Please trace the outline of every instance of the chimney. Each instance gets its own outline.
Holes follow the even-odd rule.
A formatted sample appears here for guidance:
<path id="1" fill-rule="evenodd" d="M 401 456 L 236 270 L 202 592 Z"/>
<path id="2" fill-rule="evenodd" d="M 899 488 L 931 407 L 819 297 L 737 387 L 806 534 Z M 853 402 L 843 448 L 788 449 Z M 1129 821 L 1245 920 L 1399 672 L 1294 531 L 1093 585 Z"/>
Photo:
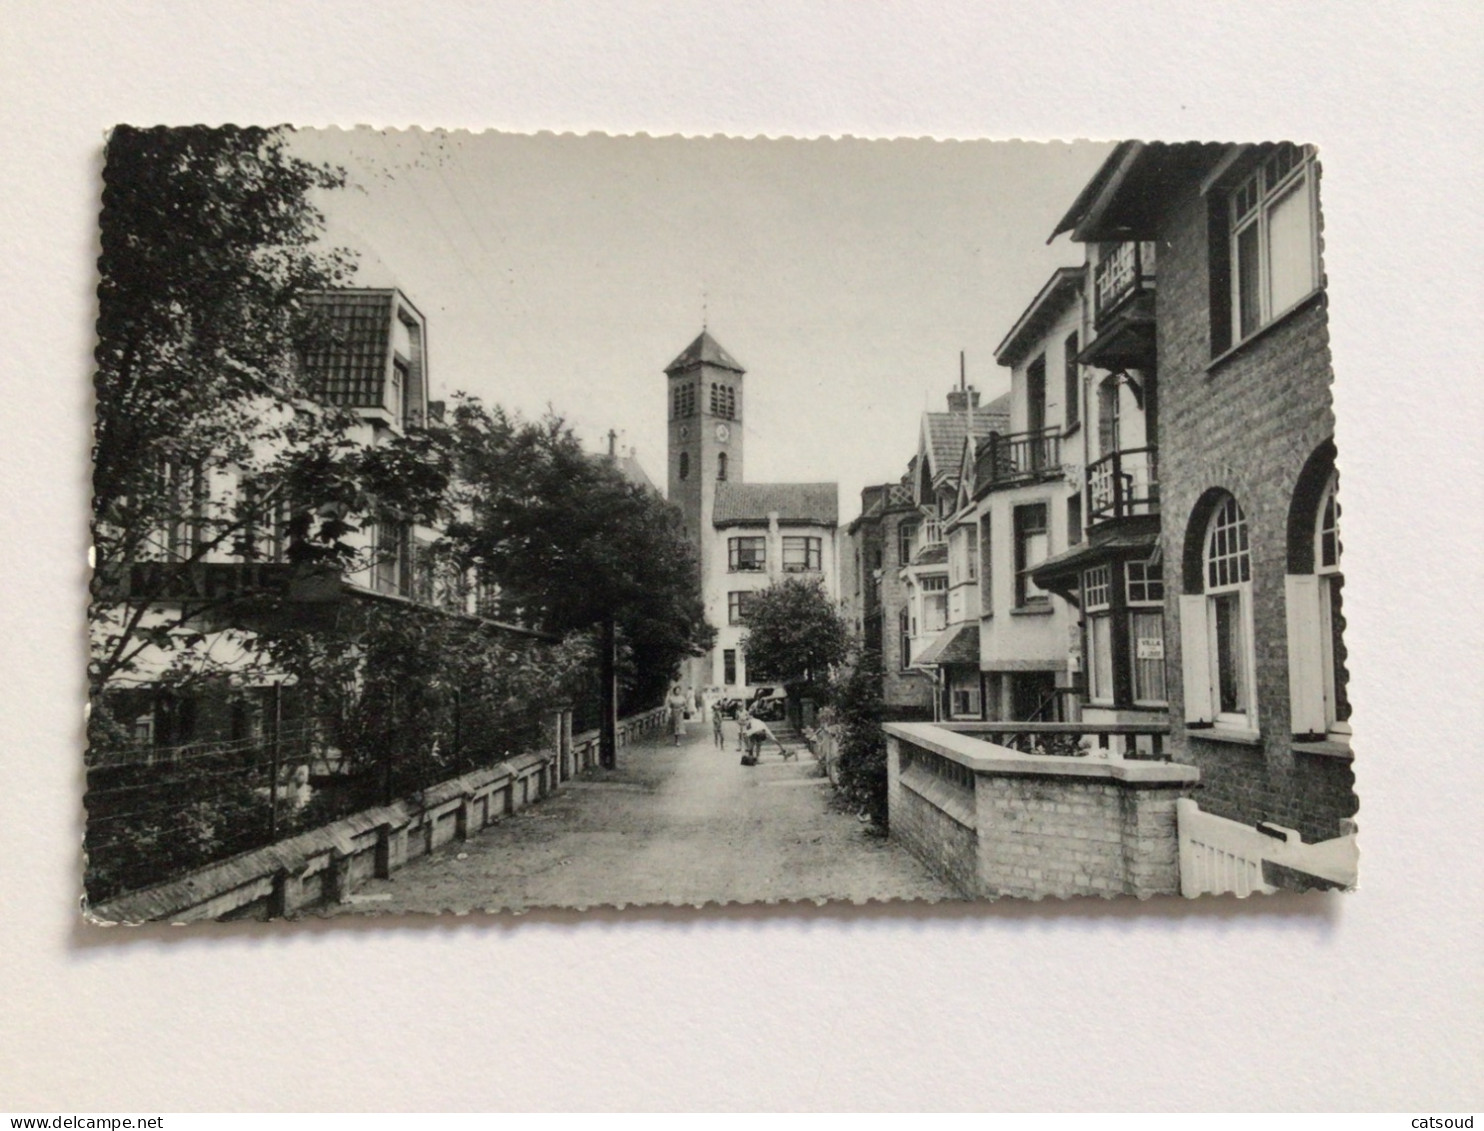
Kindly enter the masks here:
<path id="1" fill-rule="evenodd" d="M 979 407 L 979 391 L 972 385 L 949 391 L 947 398 L 948 411 L 952 413 L 968 413 L 971 409 Z"/>

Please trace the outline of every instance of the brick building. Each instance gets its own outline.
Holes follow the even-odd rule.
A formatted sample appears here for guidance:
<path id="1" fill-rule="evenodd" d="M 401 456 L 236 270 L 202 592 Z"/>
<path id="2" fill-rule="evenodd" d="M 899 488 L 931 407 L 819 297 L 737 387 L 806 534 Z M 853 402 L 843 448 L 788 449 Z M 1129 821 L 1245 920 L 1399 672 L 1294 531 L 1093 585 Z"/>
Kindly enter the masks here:
<path id="1" fill-rule="evenodd" d="M 1339 838 L 1355 811 L 1346 684 L 1339 526 L 1318 192 L 1319 169 L 1313 149 L 1292 145 L 1123 144 L 1111 155 L 1055 230 L 1090 245 L 1094 259 L 1132 245 L 1158 247 L 1159 274 L 1152 319 L 1155 369 L 1145 393 L 1157 395 L 1159 546 L 1166 581 L 1164 651 L 1173 758 L 1201 769 L 1200 808 L 1236 822 L 1297 830 L 1307 842 Z"/>
<path id="2" fill-rule="evenodd" d="M 911 667 L 910 624 L 906 589 L 900 568 L 911 560 L 913 533 L 922 516 L 912 499 L 910 472 L 899 481 L 863 488 L 861 514 L 846 528 L 844 552 L 851 578 L 845 592 L 845 614 L 861 639 L 864 648 L 878 657 L 883 673 L 883 695 L 887 704 L 903 715 L 932 717 L 933 683 L 925 672 Z"/>

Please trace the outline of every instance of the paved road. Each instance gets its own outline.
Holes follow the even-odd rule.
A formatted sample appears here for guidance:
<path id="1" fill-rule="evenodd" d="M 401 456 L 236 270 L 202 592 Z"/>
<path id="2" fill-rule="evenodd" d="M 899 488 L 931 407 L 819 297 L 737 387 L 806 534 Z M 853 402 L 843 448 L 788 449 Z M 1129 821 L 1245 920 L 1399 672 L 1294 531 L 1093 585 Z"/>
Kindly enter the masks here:
<path id="1" fill-rule="evenodd" d="M 559 793 L 506 819 L 467 842 L 450 844 L 398 871 L 391 879 L 364 882 L 342 911 L 427 911 L 796 900 L 940 899 L 956 896 L 897 844 L 867 834 L 854 816 L 830 808 L 831 789 L 805 749 L 797 760 L 784 761 L 774 746 L 756 767 L 740 766 L 733 724 L 727 723 L 728 747 L 715 749 L 708 724 L 693 721 L 679 748 L 665 741 L 621 749 L 618 770 L 592 772 L 565 784 Z"/>

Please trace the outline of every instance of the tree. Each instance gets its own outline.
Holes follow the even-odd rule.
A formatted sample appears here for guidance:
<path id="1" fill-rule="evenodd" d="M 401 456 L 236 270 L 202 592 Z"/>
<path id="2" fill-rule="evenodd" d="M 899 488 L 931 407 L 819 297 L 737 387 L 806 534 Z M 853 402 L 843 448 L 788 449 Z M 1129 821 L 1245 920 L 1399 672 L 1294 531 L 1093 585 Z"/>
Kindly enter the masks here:
<path id="1" fill-rule="evenodd" d="M 348 440 L 349 414 L 316 401 L 314 381 L 298 360 L 325 328 L 304 296 L 348 282 L 354 265 L 346 253 L 317 248 L 324 224 L 310 194 L 344 184 L 343 172 L 302 161 L 287 153 L 285 131 L 234 127 L 138 129 L 120 125 L 106 143 L 102 210 L 94 450 L 94 598 L 90 684 L 95 694 L 149 656 L 156 677 L 182 680 L 199 671 L 203 623 L 232 624 L 242 608 L 284 599 L 281 587 L 192 585 L 207 561 L 262 558 L 265 541 L 284 541 L 300 576 L 352 567 L 357 553 L 346 537 L 367 520 L 428 518 L 440 508 L 447 483 L 447 457 L 435 435 L 412 435 L 372 448 Z"/>
<path id="2" fill-rule="evenodd" d="M 865 651 L 837 678 L 832 689 L 831 708 L 837 732 L 838 753 L 836 775 L 838 790 L 848 805 L 868 818 L 877 830 L 886 830 L 889 817 L 887 757 L 882 723 L 886 717 L 879 652 Z"/>
<path id="3" fill-rule="evenodd" d="M 744 609 L 742 646 L 748 671 L 765 671 L 788 686 L 790 697 L 806 692 L 818 699 L 827 699 L 831 670 L 846 660 L 850 647 L 850 629 L 824 589 L 821 579 L 788 578 L 754 594 Z"/>
<path id="4" fill-rule="evenodd" d="M 587 455 L 564 420 L 551 414 L 536 423 L 465 397 L 455 408 L 452 425 L 462 487 L 458 501 L 462 518 L 448 526 L 448 539 L 456 558 L 499 584 L 502 599 L 517 607 L 528 624 L 559 636 L 611 626 L 619 650 L 625 692 L 633 702 L 656 701 L 685 656 L 703 653 L 715 636 L 705 621 L 696 554 L 681 532 L 679 516 L 660 496 L 628 481 L 609 462 Z"/>

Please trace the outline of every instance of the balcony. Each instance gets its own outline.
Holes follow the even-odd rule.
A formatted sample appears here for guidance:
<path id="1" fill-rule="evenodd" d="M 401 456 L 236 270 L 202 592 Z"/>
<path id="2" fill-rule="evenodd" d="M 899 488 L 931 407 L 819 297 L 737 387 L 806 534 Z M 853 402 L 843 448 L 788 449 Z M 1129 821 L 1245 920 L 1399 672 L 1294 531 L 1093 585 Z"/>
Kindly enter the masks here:
<path id="1" fill-rule="evenodd" d="M 1059 428 L 1051 427 L 1039 430 L 1003 435 L 993 433 L 981 444 L 978 459 L 977 475 L 980 486 L 998 487 L 1058 477 L 1062 474 L 1060 446 L 1061 433 Z"/>
<path id="2" fill-rule="evenodd" d="M 1080 361 L 1109 369 L 1151 367 L 1154 361 L 1155 243 L 1129 241 L 1120 244 L 1100 260 L 1093 275 L 1094 339 L 1079 357 Z"/>
<path id="3" fill-rule="evenodd" d="M 923 553 L 942 547 L 946 556 L 946 542 L 943 524 L 939 518 L 923 519 L 918 525 L 913 535 L 911 561 L 916 564 Z"/>
<path id="4" fill-rule="evenodd" d="M 1159 508 L 1157 450 L 1154 446 L 1116 451 L 1090 464 L 1087 469 L 1087 481 L 1089 508 L 1087 520 L 1089 526 L 1099 522 L 1139 515 L 1157 515 Z"/>

